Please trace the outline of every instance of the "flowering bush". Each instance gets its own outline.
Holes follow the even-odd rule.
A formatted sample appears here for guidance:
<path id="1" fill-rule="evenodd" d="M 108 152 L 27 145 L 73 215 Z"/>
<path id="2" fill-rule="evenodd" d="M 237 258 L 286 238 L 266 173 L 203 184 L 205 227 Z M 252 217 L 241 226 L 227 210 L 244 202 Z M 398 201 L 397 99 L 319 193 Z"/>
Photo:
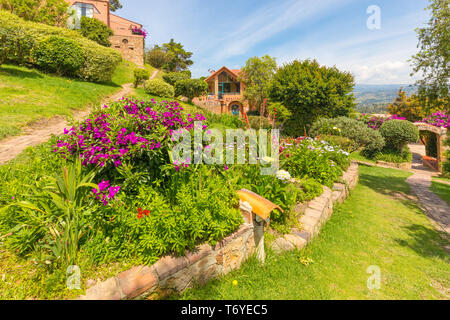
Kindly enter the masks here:
<path id="1" fill-rule="evenodd" d="M 132 28 L 132 33 L 136 35 L 140 35 L 144 37 L 145 38 L 147 37 L 148 33 L 146 30 L 139 28 Z"/>
<path id="2" fill-rule="evenodd" d="M 448 114 L 444 111 L 439 111 L 441 112 L 436 112 L 422 120 L 423 121 L 419 121 L 419 123 L 425 123 L 430 124 L 437 127 L 450 128 L 450 115 Z"/>
<path id="3" fill-rule="evenodd" d="M 280 144 L 281 161 L 281 167 L 291 173 L 291 175 L 297 178 L 311 178 L 315 179 L 321 183 L 330 186 L 340 178 L 343 169 L 347 169 L 350 163 L 349 157 L 349 153 L 333 146 L 324 141 L 320 141 L 309 138 L 283 139 Z"/>
<path id="4" fill-rule="evenodd" d="M 369 128 L 376 130 L 378 130 L 386 121 L 395 120 L 406 120 L 406 118 L 395 115 L 392 115 L 388 117 L 383 117 L 371 116 L 367 119 L 368 118 L 362 118 L 363 121 L 367 124 Z"/>

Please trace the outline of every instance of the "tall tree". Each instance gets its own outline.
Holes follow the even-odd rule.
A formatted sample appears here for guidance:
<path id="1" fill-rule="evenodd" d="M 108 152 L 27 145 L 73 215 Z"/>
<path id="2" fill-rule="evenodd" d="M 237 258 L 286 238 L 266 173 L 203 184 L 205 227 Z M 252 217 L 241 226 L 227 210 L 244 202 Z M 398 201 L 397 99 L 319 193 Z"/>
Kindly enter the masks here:
<path id="1" fill-rule="evenodd" d="M 163 67 L 166 71 L 173 72 L 187 70 L 188 67 L 194 63 L 191 59 L 193 53 L 186 51 L 181 43 L 176 43 L 172 38 L 169 43 L 163 43 L 162 48 L 167 54 L 167 61 Z"/>
<path id="2" fill-rule="evenodd" d="M 269 85 L 273 78 L 277 69 L 276 59 L 266 55 L 260 58 L 258 57 L 253 57 L 247 60 L 245 66 L 241 69 L 240 79 L 245 85 L 246 89 L 243 95 L 244 99 L 248 101 L 251 106 L 258 109 L 262 117 L 264 112 L 262 109 L 264 101 L 268 96 L 268 91 Z"/>
<path id="3" fill-rule="evenodd" d="M 26 20 L 57 26 L 66 26 L 68 15 L 69 4 L 64 0 L 0 0 L 0 7 L 13 13 Z"/>
<path id="4" fill-rule="evenodd" d="M 110 11 L 115 12 L 117 10 L 122 8 L 123 7 L 121 3 L 120 4 L 120 0 L 109 0 L 110 6 Z"/>
<path id="5" fill-rule="evenodd" d="M 270 99 L 275 102 L 279 102 L 291 112 L 290 118 L 286 121 L 283 132 L 294 136 L 303 134 L 306 126 L 311 124 L 320 117 L 330 117 L 347 116 L 352 112 L 355 105 L 355 98 L 352 92 L 354 87 L 354 78 L 352 74 L 348 72 L 343 72 L 334 67 L 320 66 L 316 60 L 310 60 L 300 61 L 296 60 L 279 68 L 273 79 L 269 88 Z"/>
<path id="6" fill-rule="evenodd" d="M 397 115 L 403 117 L 412 122 L 418 121 L 424 118 L 425 115 L 421 106 L 421 104 L 417 96 L 413 94 L 409 98 L 403 88 L 399 88 L 398 95 L 393 102 L 387 106 L 387 110 L 390 114 Z"/>
<path id="7" fill-rule="evenodd" d="M 168 61 L 167 53 L 160 47 L 156 44 L 154 47 L 146 52 L 145 57 L 146 62 L 150 64 L 152 66 L 158 69 L 161 69 Z"/>
<path id="8" fill-rule="evenodd" d="M 441 107 L 446 110 L 450 110 L 449 103 L 450 47 L 450 0 L 430 0 L 430 4 L 427 9 L 431 10 L 431 17 L 426 27 L 417 29 L 419 44 L 418 42 L 419 53 L 412 57 L 413 71 L 412 75 L 419 73 L 423 78 L 416 83 L 419 88 L 418 93 L 421 100 L 424 105 L 425 110 L 431 110 L 432 108 Z"/>

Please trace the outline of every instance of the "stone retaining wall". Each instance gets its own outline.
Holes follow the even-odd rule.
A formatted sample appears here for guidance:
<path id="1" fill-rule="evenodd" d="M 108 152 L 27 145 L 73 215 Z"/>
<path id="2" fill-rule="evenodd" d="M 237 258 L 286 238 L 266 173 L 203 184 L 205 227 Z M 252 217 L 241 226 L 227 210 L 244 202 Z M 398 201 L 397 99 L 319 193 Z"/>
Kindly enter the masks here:
<path id="1" fill-rule="evenodd" d="M 239 268 L 242 263 L 254 253 L 255 246 L 253 224 L 243 224 L 237 231 L 212 247 L 208 244 L 201 245 L 196 251 L 190 252 L 184 257 L 165 256 L 151 266 L 136 266 L 92 287 L 87 289 L 86 295 L 80 297 L 81 300 L 109 300 L 132 299 L 141 299 L 152 295 L 163 296 L 173 292 L 181 292 L 196 282 L 204 283 L 213 278 Z"/>
<path id="2" fill-rule="evenodd" d="M 244 261 L 255 252 L 254 224 L 244 223 L 237 231 L 214 246 L 203 244 L 194 252 L 189 252 L 185 257 L 177 257 L 167 256 L 160 259 L 153 266 L 137 266 L 121 273 L 117 276 L 110 278 L 87 289 L 86 295 L 78 297 L 82 300 L 103 300 L 140 299 L 164 296 L 172 292 L 181 292 L 196 283 L 205 283 L 212 278 L 222 275 L 239 268 Z M 332 189 L 325 187 L 322 195 L 305 204 L 298 204 L 295 209 L 299 216 L 299 221 L 302 225 L 302 230 L 293 229 L 291 233 L 275 240 L 271 247 L 278 252 L 296 248 L 301 249 L 315 236 L 319 233 L 321 226 L 331 217 L 334 204 L 343 202 L 349 194 L 350 189 L 354 188 L 358 181 L 358 164 L 353 161 L 348 171 L 342 177 L 344 183 L 336 183 Z"/>
<path id="3" fill-rule="evenodd" d="M 272 244 L 272 249 L 276 252 L 289 251 L 296 248 L 300 250 L 308 244 L 319 233 L 322 226 L 331 216 L 333 212 L 333 205 L 343 202 L 348 196 L 350 191 L 356 186 L 359 177 L 358 172 L 358 162 L 352 162 L 348 170 L 344 174 L 342 178 L 344 183 L 335 183 L 332 189 L 324 186 L 324 190 L 323 194 L 304 205 L 299 208 L 298 215 L 298 220 L 302 227 L 301 230 L 296 229 L 292 229 L 291 233 L 277 238 Z"/>

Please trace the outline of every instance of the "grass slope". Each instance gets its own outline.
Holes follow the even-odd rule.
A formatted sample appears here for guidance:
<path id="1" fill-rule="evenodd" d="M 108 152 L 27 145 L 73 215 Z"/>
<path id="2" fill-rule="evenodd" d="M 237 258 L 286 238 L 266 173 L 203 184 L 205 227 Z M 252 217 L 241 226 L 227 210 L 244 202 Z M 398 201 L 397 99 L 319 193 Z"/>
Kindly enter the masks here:
<path id="1" fill-rule="evenodd" d="M 266 264 L 262 267 L 253 259 L 244 264 L 242 268 L 231 273 L 202 287 L 188 290 L 180 297 L 170 297 L 185 299 L 230 299 L 234 300 L 257 299 L 435 299 L 449 299 L 450 273 L 449 257 L 442 248 L 447 243 L 433 227 L 423 212 L 412 202 L 403 196 L 409 193 L 409 187 L 405 181 L 409 173 L 397 170 L 360 166 L 360 183 L 345 203 L 337 208 L 331 220 L 327 222 L 319 236 L 302 252 L 294 251 L 277 256 L 271 252 L 268 253 Z M 368 267 L 373 265 L 381 267 L 381 289 L 372 291 L 367 288 L 367 282 L 370 275 L 366 272 Z M 307 266 L 300 262 L 300 257 L 304 262 L 308 257 L 313 262 Z M 237 280 L 237 286 L 233 285 L 233 280 Z"/>
<path id="2" fill-rule="evenodd" d="M 103 98 L 120 90 L 122 84 L 133 82 L 132 74 L 134 69 L 132 64 L 122 63 L 117 69 L 111 82 L 103 84 L 85 82 L 80 80 L 64 78 L 46 74 L 33 69 L 8 65 L 0 65 L 0 139 L 13 135 L 17 135 L 21 133 L 24 126 L 42 118 L 49 118 L 56 115 L 63 116 L 71 115 L 73 110 L 80 110 L 91 104 L 99 104 Z"/>

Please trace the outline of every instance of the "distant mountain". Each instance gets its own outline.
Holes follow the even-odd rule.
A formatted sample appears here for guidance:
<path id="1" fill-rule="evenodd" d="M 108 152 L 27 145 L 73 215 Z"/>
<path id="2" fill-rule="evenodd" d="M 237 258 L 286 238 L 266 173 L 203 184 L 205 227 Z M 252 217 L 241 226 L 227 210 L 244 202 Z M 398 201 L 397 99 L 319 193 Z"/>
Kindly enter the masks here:
<path id="1" fill-rule="evenodd" d="M 406 91 L 408 95 L 415 93 L 417 89 L 415 86 L 406 84 L 380 85 L 374 85 L 358 84 L 355 86 L 354 93 L 358 104 L 357 107 L 357 111 L 364 113 L 385 113 L 388 111 L 386 109 L 388 104 L 392 103 L 397 95 L 399 89 L 402 88 Z"/>

